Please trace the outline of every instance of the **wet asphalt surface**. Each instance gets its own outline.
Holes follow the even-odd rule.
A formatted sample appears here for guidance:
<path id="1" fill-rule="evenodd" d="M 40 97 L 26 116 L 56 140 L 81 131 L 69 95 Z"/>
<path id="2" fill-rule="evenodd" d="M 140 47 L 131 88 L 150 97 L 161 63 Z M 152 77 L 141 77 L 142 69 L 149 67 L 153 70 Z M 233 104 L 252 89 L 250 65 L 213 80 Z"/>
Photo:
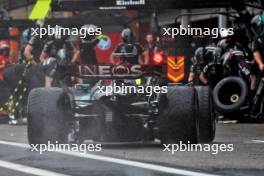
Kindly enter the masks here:
<path id="1" fill-rule="evenodd" d="M 47 152 L 40 154 L 30 149 L 27 144 L 27 137 L 26 126 L 13 126 L 1 124 L 0 127 L 0 176 L 11 176 L 46 175 L 63 176 L 67 175 L 82 176 L 152 176 L 187 175 L 220 175 L 243 176 L 251 175 L 264 176 L 264 124 L 217 124 L 216 138 L 212 144 L 233 144 L 234 150 L 230 152 L 219 152 L 215 155 L 207 151 L 176 152 L 173 154 L 167 151 L 163 151 L 164 148 L 158 144 L 149 144 L 145 145 L 139 144 L 123 145 L 119 144 L 102 146 L 102 151 L 98 152 L 91 152 L 88 154 L 75 153 L 69 152 L 70 153 Z"/>

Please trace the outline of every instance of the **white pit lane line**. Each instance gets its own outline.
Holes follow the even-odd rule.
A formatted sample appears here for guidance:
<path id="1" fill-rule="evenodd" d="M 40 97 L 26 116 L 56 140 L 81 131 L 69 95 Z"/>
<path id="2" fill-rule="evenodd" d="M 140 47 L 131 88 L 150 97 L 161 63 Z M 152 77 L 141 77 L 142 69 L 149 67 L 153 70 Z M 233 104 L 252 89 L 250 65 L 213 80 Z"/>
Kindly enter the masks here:
<path id="1" fill-rule="evenodd" d="M 19 164 L 17 164 L 10 162 L 0 160 L 0 169 L 1 167 L 3 168 L 7 168 L 7 169 L 16 171 L 25 173 L 33 175 L 42 176 L 69 176 L 71 175 L 67 175 L 54 172 L 42 169 L 40 169 Z"/>
<path id="2" fill-rule="evenodd" d="M 118 164 L 121 165 L 130 166 L 144 169 L 149 170 L 160 172 L 185 176 L 221 176 L 219 175 L 211 174 L 200 172 L 195 171 L 191 171 L 184 169 L 177 169 L 172 167 L 168 167 L 155 164 L 151 164 L 142 162 L 135 161 L 123 159 L 120 159 L 106 156 L 98 155 L 87 153 L 85 154 L 77 152 L 55 151 L 58 153 L 73 156 L 83 158 L 96 160 L 101 161 Z M 24 148 L 30 148 L 30 146 L 28 144 L 12 142 L 4 141 L 0 140 L 0 144 L 9 145 Z"/>
<path id="3" fill-rule="evenodd" d="M 252 142 L 257 143 L 264 143 L 264 140 L 252 140 Z"/>

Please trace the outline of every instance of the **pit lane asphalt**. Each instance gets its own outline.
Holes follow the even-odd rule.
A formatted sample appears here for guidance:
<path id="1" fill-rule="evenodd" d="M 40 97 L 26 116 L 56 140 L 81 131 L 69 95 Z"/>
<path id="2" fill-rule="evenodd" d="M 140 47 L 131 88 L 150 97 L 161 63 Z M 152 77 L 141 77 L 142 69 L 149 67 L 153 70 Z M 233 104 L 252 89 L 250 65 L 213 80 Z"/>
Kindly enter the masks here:
<path id="1" fill-rule="evenodd" d="M 81 154 L 73 155 L 65 153 L 46 152 L 41 155 L 37 152 L 33 152 L 25 145 L 27 142 L 26 126 L 18 126 L 0 125 L 0 176 L 19 175 L 17 176 L 38 175 L 56 175 L 97 176 L 156 176 L 179 175 L 203 175 L 206 173 L 213 175 L 221 175 L 244 176 L 251 175 L 264 176 L 264 124 L 218 124 L 216 136 L 214 143 L 234 144 L 234 152 L 220 152 L 216 155 L 213 155 L 209 152 L 177 152 L 173 154 L 161 151 L 164 149 L 159 145 L 125 145 L 103 146 L 102 152 L 93 152 L 91 157 Z M 165 169 L 174 171 L 172 172 L 166 172 Z M 132 160 L 137 162 L 129 163 Z M 102 159 L 100 156 L 107 157 Z M 155 165 L 147 165 L 151 163 Z"/>

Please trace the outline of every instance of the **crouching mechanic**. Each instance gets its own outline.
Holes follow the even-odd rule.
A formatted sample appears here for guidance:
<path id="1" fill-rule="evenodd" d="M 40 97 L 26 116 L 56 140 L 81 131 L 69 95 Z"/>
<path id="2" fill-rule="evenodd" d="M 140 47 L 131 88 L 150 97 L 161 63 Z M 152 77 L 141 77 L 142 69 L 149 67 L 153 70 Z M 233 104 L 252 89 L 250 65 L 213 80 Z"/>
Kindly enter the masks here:
<path id="1" fill-rule="evenodd" d="M 189 74 L 188 81 L 190 86 L 195 85 L 201 85 L 203 84 L 200 79 L 199 77 L 202 72 L 203 68 L 210 62 L 211 62 L 212 57 L 211 56 L 209 53 L 210 53 L 210 46 L 206 47 L 200 47 L 196 49 L 194 55 L 192 59 L 192 64 L 190 68 L 190 72 Z"/>
<path id="2" fill-rule="evenodd" d="M 43 64 L 45 68 L 45 87 L 52 87 L 52 84 L 56 75 L 57 67 L 59 65 L 65 65 L 69 64 L 78 57 L 78 55 L 71 41 L 70 40 L 69 36 L 65 35 L 61 35 L 59 32 L 54 34 L 53 38 L 47 42 L 46 43 L 43 48 L 43 49 L 39 59 L 44 60 Z M 57 28 L 61 28 L 62 27 L 56 26 Z M 56 31 L 60 31 L 59 29 Z"/>
<path id="3" fill-rule="evenodd" d="M 206 64 L 202 70 L 202 71 L 199 76 L 200 81 L 205 85 L 209 85 L 212 89 L 223 77 L 222 63 L 221 56 L 221 52 L 220 48 L 216 47 L 207 47 L 206 46 L 207 50 L 206 52 L 210 55 L 208 57 L 212 58 L 211 59 L 211 61 Z"/>
<path id="4" fill-rule="evenodd" d="M 217 47 L 221 48 L 221 54 L 223 58 L 223 65 L 228 65 L 233 63 L 236 62 L 240 71 L 248 80 L 250 84 L 250 90 L 254 90 L 256 87 L 256 75 L 254 69 L 254 65 L 252 55 L 252 53 L 249 48 L 244 46 L 240 43 L 236 42 L 232 37 L 227 37 L 223 39 L 222 39 L 218 42 Z"/>
<path id="5" fill-rule="evenodd" d="M 131 29 L 129 28 L 127 28 L 122 31 L 121 35 L 123 42 L 118 45 L 115 49 L 110 57 L 110 61 L 112 64 L 116 64 L 115 59 L 115 57 L 119 57 L 121 61 L 122 64 L 148 64 L 149 62 L 149 57 L 148 55 L 139 44 L 134 41 L 134 35 Z"/>
<path id="6" fill-rule="evenodd" d="M 227 76 L 237 75 L 238 71 L 244 75 L 248 80 L 249 81 L 251 90 L 253 90 L 255 86 L 255 76 L 253 72 L 250 64 L 247 60 L 245 51 L 241 44 L 226 40 L 227 39 L 223 39 L 218 42 L 217 46 L 214 51 L 214 56 L 213 54 L 214 61 L 206 65 L 203 70 L 200 76 L 200 80 L 205 84 L 210 84 L 208 85 L 212 88 L 223 78 Z M 229 68 L 232 67 L 232 69 Z"/>

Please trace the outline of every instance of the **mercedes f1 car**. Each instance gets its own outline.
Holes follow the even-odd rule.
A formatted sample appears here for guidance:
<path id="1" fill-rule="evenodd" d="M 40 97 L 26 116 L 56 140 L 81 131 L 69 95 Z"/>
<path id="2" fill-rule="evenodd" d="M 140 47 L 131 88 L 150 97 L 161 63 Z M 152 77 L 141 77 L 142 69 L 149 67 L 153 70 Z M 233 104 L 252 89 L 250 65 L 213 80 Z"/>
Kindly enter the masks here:
<path id="1" fill-rule="evenodd" d="M 210 142 L 214 139 L 215 129 L 215 117 L 213 111 L 211 95 L 208 87 L 195 87 L 183 86 L 172 84 L 167 84 L 166 77 L 162 76 L 164 73 L 164 63 L 157 66 L 129 65 L 116 65 L 70 66 L 57 69 L 64 75 L 76 76 L 84 80 L 89 80 L 84 84 L 77 84 L 73 87 L 69 88 L 62 83 L 62 88 L 36 88 L 31 91 L 28 98 L 28 138 L 30 144 L 37 144 L 57 141 L 61 143 L 90 141 L 109 142 L 138 142 L 155 141 L 158 139 L 163 143 L 177 143 L 181 141 L 185 143 Z M 134 88 L 133 92 L 116 91 L 110 92 L 107 89 L 113 90 L 115 85 L 130 86 Z M 160 92 L 154 90 L 160 90 L 166 86 L 168 91 Z M 145 90 L 152 90 L 151 94 Z"/>

